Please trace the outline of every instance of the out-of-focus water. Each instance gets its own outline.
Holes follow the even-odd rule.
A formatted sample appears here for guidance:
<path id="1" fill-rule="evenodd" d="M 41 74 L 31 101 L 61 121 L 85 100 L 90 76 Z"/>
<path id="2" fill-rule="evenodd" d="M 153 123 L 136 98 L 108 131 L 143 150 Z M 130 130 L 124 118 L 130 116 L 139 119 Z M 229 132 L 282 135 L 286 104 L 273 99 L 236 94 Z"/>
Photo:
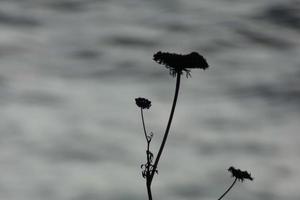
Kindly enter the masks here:
<path id="1" fill-rule="evenodd" d="M 11 200 L 131 200 L 146 199 L 145 183 L 142 178 L 140 166 L 145 160 L 145 143 L 138 109 L 133 98 L 141 96 L 151 99 L 153 107 L 145 113 L 147 128 L 154 133 L 152 148 L 156 154 L 166 124 L 174 90 L 175 82 L 166 69 L 152 60 L 152 55 L 159 50 L 181 53 L 197 51 L 206 57 L 211 67 L 206 71 L 194 70 L 190 79 L 182 79 L 181 90 L 169 139 L 159 166 L 159 176 L 155 177 L 153 185 L 154 198 L 168 200 L 216 200 L 233 181 L 226 169 L 231 165 L 251 172 L 256 179 L 252 182 L 239 183 L 226 197 L 233 200 L 299 200 L 300 196 L 300 58 L 300 1 L 256 0 L 252 1 L 234 0 L 208 0 L 204 1 L 190 0 L 112 0 L 108 1 L 78 0 L 0 0 L 0 185 L 0 199 Z"/>

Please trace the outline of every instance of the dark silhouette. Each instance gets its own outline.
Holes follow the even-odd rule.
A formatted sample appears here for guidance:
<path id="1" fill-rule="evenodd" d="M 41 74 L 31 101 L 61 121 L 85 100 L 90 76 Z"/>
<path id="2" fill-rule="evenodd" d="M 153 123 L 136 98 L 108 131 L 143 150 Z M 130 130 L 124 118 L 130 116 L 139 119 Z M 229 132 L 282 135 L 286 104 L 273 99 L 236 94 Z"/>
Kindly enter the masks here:
<path id="1" fill-rule="evenodd" d="M 149 109 L 151 106 L 151 101 L 145 98 L 140 97 L 135 99 L 136 103 L 137 106 L 140 107 L 142 123 L 143 127 L 144 135 L 147 143 L 146 152 L 146 163 L 141 165 L 142 171 L 142 175 L 146 180 L 146 184 L 148 195 L 149 200 L 152 199 L 151 187 L 151 183 L 150 181 L 152 172 L 157 173 L 159 172 L 156 169 L 154 172 L 153 161 L 153 154 L 150 150 L 150 144 L 153 137 L 153 133 L 148 134 L 146 130 L 143 112 L 144 109 Z"/>
<path id="2" fill-rule="evenodd" d="M 209 66 L 206 60 L 203 56 L 196 52 L 193 52 L 189 54 L 184 55 L 172 53 L 158 51 L 156 54 L 154 54 L 153 58 L 157 63 L 165 65 L 168 70 L 169 68 L 171 76 L 175 76 L 177 72 L 181 72 L 180 73 L 185 70 L 187 77 L 190 76 L 190 70 L 188 69 L 199 68 L 204 70 L 208 68 Z"/>
<path id="3" fill-rule="evenodd" d="M 157 63 L 165 65 L 166 68 L 170 70 L 170 74 L 175 77 L 176 75 L 176 84 L 174 97 L 169 118 L 165 132 L 157 155 L 154 161 L 154 156 L 150 149 L 150 144 L 153 137 L 153 133 L 148 134 L 146 130 L 143 112 L 144 109 L 149 109 L 151 106 L 151 101 L 145 98 L 140 97 L 135 99 L 136 105 L 140 108 L 141 112 L 141 116 L 144 134 L 147 143 L 146 152 L 146 163 L 141 165 L 142 171 L 142 175 L 146 180 L 146 186 L 149 200 L 152 200 L 152 195 L 151 186 L 153 179 L 154 175 L 158 173 L 157 167 L 162 153 L 167 140 L 171 125 L 176 105 L 179 92 L 181 76 L 184 70 L 186 74 L 187 79 L 190 75 L 190 69 L 200 68 L 204 70 L 208 68 L 209 66 L 205 58 L 196 52 L 184 55 L 159 51 L 154 54 L 153 58 Z M 232 188 L 238 180 L 242 182 L 246 179 L 253 181 L 253 178 L 249 172 L 234 168 L 232 165 L 228 170 L 235 178 L 233 182 L 230 186 L 221 196 L 218 200 L 221 200 Z"/>
<path id="4" fill-rule="evenodd" d="M 232 166 L 227 170 L 232 173 L 232 177 L 234 177 L 243 182 L 245 180 L 243 179 L 248 179 L 252 181 L 254 179 L 250 176 L 252 175 L 246 171 L 241 171 L 240 169 L 236 169 Z"/>
<path id="5" fill-rule="evenodd" d="M 150 101 L 147 99 L 139 97 L 140 98 L 137 98 L 135 99 L 136 103 L 136 105 L 142 109 L 146 109 L 144 108 L 149 109 L 151 106 L 151 101 Z"/>
<path id="6" fill-rule="evenodd" d="M 145 125 L 143 113 L 143 109 L 149 109 L 152 103 L 147 99 L 139 97 L 135 99 L 137 105 L 141 110 L 141 115 L 144 133 L 147 144 L 147 148 L 146 153 L 147 159 L 146 163 L 141 165 L 142 170 L 142 175 L 146 180 L 146 184 L 148 196 L 148 200 L 152 200 L 151 186 L 154 175 L 158 173 L 157 167 L 167 139 L 171 125 L 176 105 L 179 92 L 181 75 L 184 70 L 186 73 L 186 77 L 190 76 L 190 69 L 199 68 L 204 70 L 208 68 L 209 66 L 207 62 L 203 56 L 196 52 L 185 55 L 158 51 L 153 57 L 153 60 L 160 64 L 164 64 L 166 68 L 170 70 L 170 74 L 175 77 L 176 75 L 176 83 L 175 92 L 172 105 L 170 114 L 166 129 L 164 134 L 163 139 L 158 152 L 154 160 L 154 156 L 150 149 L 150 144 L 153 137 L 153 133 L 148 134 L 146 130 Z M 153 160 L 155 161 L 153 165 Z"/>
<path id="7" fill-rule="evenodd" d="M 221 200 L 232 188 L 235 184 L 237 180 L 240 180 L 242 182 L 245 180 L 243 179 L 248 179 L 252 181 L 254 179 L 250 176 L 252 175 L 246 171 L 241 171 L 240 169 L 236 169 L 233 166 L 229 167 L 228 171 L 231 172 L 233 178 L 234 176 L 235 178 L 233 182 L 227 190 L 220 196 L 218 200 Z"/>

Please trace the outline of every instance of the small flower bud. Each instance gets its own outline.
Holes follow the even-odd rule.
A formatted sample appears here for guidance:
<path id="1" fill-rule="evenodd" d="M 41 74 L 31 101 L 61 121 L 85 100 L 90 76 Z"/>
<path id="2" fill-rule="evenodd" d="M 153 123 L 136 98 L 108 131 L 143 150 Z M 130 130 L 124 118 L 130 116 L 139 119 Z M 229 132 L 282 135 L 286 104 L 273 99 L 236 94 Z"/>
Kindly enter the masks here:
<path id="1" fill-rule="evenodd" d="M 136 103 L 137 106 L 143 109 L 149 109 L 151 106 L 151 101 L 147 100 L 149 99 L 138 97 L 140 98 L 137 98 L 135 99 Z"/>

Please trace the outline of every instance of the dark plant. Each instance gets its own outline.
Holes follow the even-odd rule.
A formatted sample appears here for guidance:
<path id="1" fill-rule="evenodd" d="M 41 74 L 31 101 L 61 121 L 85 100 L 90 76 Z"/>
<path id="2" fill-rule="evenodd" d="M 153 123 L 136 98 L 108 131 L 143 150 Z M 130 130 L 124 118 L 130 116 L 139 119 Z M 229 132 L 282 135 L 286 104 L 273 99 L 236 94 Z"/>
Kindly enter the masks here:
<path id="1" fill-rule="evenodd" d="M 151 106 L 151 101 L 150 101 L 147 99 L 139 97 L 140 98 L 137 98 L 135 99 L 136 103 L 136 105 L 142 109 L 149 109 Z"/>
<path id="2" fill-rule="evenodd" d="M 146 130 L 143 111 L 145 109 L 149 109 L 151 106 L 151 101 L 147 100 L 149 99 L 139 97 L 135 99 L 136 103 L 136 104 L 140 109 L 141 116 L 143 128 L 144 135 L 147 143 L 146 152 L 146 163 L 141 165 L 142 171 L 142 175 L 146 180 L 146 184 L 148 195 L 149 200 L 151 199 L 152 200 L 151 186 L 150 177 L 152 173 L 153 172 L 158 173 L 157 169 L 156 171 L 156 168 L 154 172 L 153 163 L 153 154 L 150 150 L 150 144 L 153 137 L 153 133 L 148 134 Z"/>
<path id="3" fill-rule="evenodd" d="M 165 65 L 166 68 L 170 70 L 170 74 L 175 77 L 177 73 L 182 73 L 182 71 L 185 71 L 187 77 L 190 76 L 190 69 L 196 68 L 200 68 L 204 70 L 208 68 L 209 66 L 206 60 L 203 56 L 196 52 L 193 52 L 189 54 L 184 55 L 172 53 L 158 51 L 156 54 L 154 54 L 153 58 L 157 63 Z"/>
<path id="4" fill-rule="evenodd" d="M 239 169 L 235 169 L 232 165 L 228 170 L 230 173 L 231 171 L 232 177 L 234 177 L 235 178 L 233 182 L 227 190 L 220 196 L 218 200 L 221 200 L 232 188 L 235 184 L 237 180 L 241 181 L 242 182 L 245 180 L 243 179 L 248 179 L 252 181 L 254 179 L 250 176 L 252 175 L 246 171 L 242 171 Z"/>
<path id="5" fill-rule="evenodd" d="M 197 52 L 193 52 L 189 54 L 184 55 L 159 51 L 153 55 L 153 60 L 160 64 L 163 64 L 169 71 L 172 76 L 176 78 L 176 83 L 175 92 L 169 118 L 162 141 L 157 154 L 155 157 L 150 150 L 150 144 L 152 140 L 153 136 L 152 132 L 148 133 L 146 129 L 143 111 L 151 107 L 151 101 L 145 98 L 140 97 L 135 99 L 137 105 L 140 109 L 143 128 L 145 138 L 147 143 L 146 150 L 146 163 L 141 165 L 142 171 L 142 175 L 146 180 L 146 186 L 149 200 L 152 200 L 152 196 L 151 185 L 155 174 L 158 174 L 158 164 L 167 140 L 169 133 L 175 109 L 179 92 L 181 77 L 184 71 L 187 78 L 191 76 L 191 69 L 199 68 L 204 70 L 208 68 L 209 66 L 205 58 Z M 253 180 L 250 173 L 246 171 L 242 171 L 231 166 L 228 170 L 235 178 L 233 182 L 227 190 L 221 196 L 218 200 L 220 200 L 229 192 L 236 182 L 238 180 L 242 182 L 246 179 Z"/>
<path id="6" fill-rule="evenodd" d="M 153 55 L 153 60 L 160 64 L 163 64 L 169 70 L 171 75 L 174 77 L 176 76 L 176 83 L 175 92 L 167 126 L 159 149 L 154 161 L 154 156 L 150 149 L 150 144 L 153 137 L 153 133 L 148 134 L 146 130 L 143 112 L 144 109 L 149 109 L 152 103 L 147 99 L 139 97 L 135 99 L 137 106 L 140 108 L 144 134 L 147 143 L 146 152 L 146 163 L 141 165 L 142 171 L 142 175 L 146 180 L 146 184 L 148 196 L 148 200 L 152 200 L 152 195 L 151 186 L 153 179 L 154 175 L 158 173 L 157 167 L 162 153 L 165 146 L 171 125 L 176 105 L 179 92 L 180 84 L 180 79 L 183 71 L 186 72 L 186 77 L 191 76 L 190 69 L 200 68 L 204 70 L 208 68 L 209 66 L 205 58 L 197 52 L 193 52 L 189 54 L 184 55 L 159 51 Z"/>

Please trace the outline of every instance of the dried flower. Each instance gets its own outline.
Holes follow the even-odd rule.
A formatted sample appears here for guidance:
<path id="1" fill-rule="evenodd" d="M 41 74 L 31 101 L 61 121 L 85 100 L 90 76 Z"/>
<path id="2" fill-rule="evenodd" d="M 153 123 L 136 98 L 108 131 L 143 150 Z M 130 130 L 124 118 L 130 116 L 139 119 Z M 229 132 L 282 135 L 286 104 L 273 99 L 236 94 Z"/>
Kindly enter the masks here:
<path id="1" fill-rule="evenodd" d="M 206 60 L 203 56 L 196 52 L 193 52 L 189 54 L 183 55 L 174 53 L 162 52 L 160 51 L 153 55 L 153 60 L 160 64 L 164 64 L 166 68 L 170 70 L 170 74 L 174 76 L 178 73 L 182 74 L 182 70 L 186 72 L 188 77 L 190 74 L 190 70 L 188 69 L 199 68 L 204 70 L 208 68 L 209 66 Z"/>
<path id="2" fill-rule="evenodd" d="M 246 171 L 241 171 L 240 169 L 236 169 L 232 166 L 227 170 L 232 173 L 232 177 L 234 177 L 243 182 L 245 180 L 243 179 L 248 179 L 252 181 L 254 179 L 250 176 L 252 175 Z"/>
<path id="3" fill-rule="evenodd" d="M 233 187 L 237 181 L 238 180 L 242 182 L 245 180 L 243 179 L 248 179 L 252 181 L 254 179 L 250 176 L 252 175 L 246 171 L 241 171 L 240 169 L 236 169 L 232 166 L 227 170 L 232 173 L 232 177 L 236 177 L 235 178 L 233 182 L 230 186 L 218 199 L 219 200 L 221 200 Z"/>
<path id="4" fill-rule="evenodd" d="M 140 98 L 137 98 L 135 99 L 136 103 L 137 106 L 143 109 L 146 109 L 144 108 L 149 109 L 151 106 L 151 101 L 147 100 L 149 99 L 138 97 Z"/>

